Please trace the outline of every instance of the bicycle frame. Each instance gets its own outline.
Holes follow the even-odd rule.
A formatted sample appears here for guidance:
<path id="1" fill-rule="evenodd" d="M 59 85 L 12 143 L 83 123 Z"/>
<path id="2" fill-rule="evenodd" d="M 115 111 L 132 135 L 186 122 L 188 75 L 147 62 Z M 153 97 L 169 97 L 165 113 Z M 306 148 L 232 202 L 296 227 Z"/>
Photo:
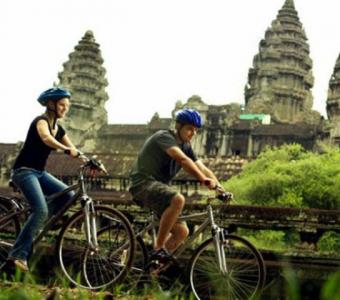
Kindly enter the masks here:
<path id="1" fill-rule="evenodd" d="M 74 205 L 79 198 L 85 215 L 85 228 L 87 241 L 89 245 L 92 249 L 96 249 L 98 245 L 96 237 L 96 221 L 94 217 L 92 217 L 94 213 L 94 206 L 92 198 L 88 196 L 85 185 L 84 180 L 84 168 L 80 168 L 78 182 L 62 191 L 51 195 L 46 197 L 46 200 L 48 203 L 62 196 L 71 191 L 75 191 L 75 194 L 56 214 L 49 218 L 49 219 L 40 232 L 34 240 L 33 245 L 34 246 L 40 242 L 40 241 L 46 234 L 51 228 L 54 223 L 60 219 L 70 207 Z M 14 208 L 12 212 L 0 219 L 0 228 L 13 217 L 29 212 L 31 208 L 27 207 L 25 208 L 12 198 L 11 201 Z"/>
<path id="2" fill-rule="evenodd" d="M 211 228 L 211 233 L 214 240 L 214 245 L 217 258 L 220 269 L 223 273 L 227 272 L 226 263 L 223 247 L 224 247 L 224 233 L 222 229 L 215 223 L 214 219 L 213 210 L 210 202 L 207 206 L 207 210 L 206 212 L 184 215 L 178 218 L 178 222 L 190 221 L 205 218 L 205 219 L 199 226 L 184 242 L 184 243 L 177 248 L 172 255 L 174 258 L 178 258 L 194 241 L 195 239 L 209 227 Z M 156 235 L 156 228 L 159 223 L 159 220 L 155 220 L 154 214 L 152 212 L 149 220 L 149 224 L 142 230 L 135 235 L 142 238 L 145 233 L 151 230 L 152 234 L 152 239 L 153 245 L 155 245 Z"/>
<path id="3" fill-rule="evenodd" d="M 191 221 L 195 220 L 195 228 L 193 232 L 172 254 L 174 261 L 165 262 L 164 268 L 160 258 L 160 269 L 150 258 L 148 251 L 143 242 L 143 238 L 146 233 L 150 233 L 154 247 L 156 238 L 156 231 L 159 221 L 155 219 L 153 212 L 148 219 L 147 223 L 143 225 L 136 235 L 137 236 L 141 253 L 137 257 L 138 259 L 133 270 L 136 274 L 141 273 L 140 277 L 143 283 L 143 274 L 159 277 L 161 283 L 168 287 L 172 285 L 177 274 L 177 270 L 183 270 L 184 279 L 188 279 L 192 290 L 196 298 L 201 299 L 258 299 L 264 285 L 266 272 L 264 262 L 260 252 L 248 241 L 236 235 L 229 234 L 229 230 L 218 226 L 215 222 L 211 200 L 216 199 L 209 197 L 207 202 L 206 211 L 204 212 L 190 214 L 179 217 L 177 221 Z M 210 234 L 205 241 L 199 241 L 199 245 L 194 247 L 192 245 L 195 240 L 207 229 Z M 182 253 L 190 255 L 188 260 L 187 269 L 183 269 L 179 260 Z M 220 200 L 226 202 L 231 199 L 230 195 L 226 193 L 221 197 L 216 197 Z M 183 252 L 189 248 L 196 248 L 193 253 Z M 167 272 L 172 263 L 174 264 L 174 269 Z"/>

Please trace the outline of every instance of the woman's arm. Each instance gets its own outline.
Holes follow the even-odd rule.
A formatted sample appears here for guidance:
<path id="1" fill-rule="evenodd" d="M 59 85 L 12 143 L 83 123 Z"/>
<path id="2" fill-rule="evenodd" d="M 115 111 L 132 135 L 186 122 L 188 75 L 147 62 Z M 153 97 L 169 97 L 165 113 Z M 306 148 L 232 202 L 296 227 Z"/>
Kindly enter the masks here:
<path id="1" fill-rule="evenodd" d="M 73 143 L 67 144 L 65 144 L 58 141 L 55 138 L 50 132 L 49 128 L 48 123 L 46 120 L 42 119 L 37 122 L 37 130 L 40 137 L 43 142 L 44 143 L 48 146 L 52 148 L 57 149 L 64 151 L 66 150 L 70 150 L 70 155 L 74 157 L 78 156 L 78 150 L 71 144 Z"/>
<path id="2" fill-rule="evenodd" d="M 61 143 L 70 148 L 72 148 L 76 149 L 76 148 L 71 141 L 67 134 L 66 134 L 62 137 L 61 142 Z"/>

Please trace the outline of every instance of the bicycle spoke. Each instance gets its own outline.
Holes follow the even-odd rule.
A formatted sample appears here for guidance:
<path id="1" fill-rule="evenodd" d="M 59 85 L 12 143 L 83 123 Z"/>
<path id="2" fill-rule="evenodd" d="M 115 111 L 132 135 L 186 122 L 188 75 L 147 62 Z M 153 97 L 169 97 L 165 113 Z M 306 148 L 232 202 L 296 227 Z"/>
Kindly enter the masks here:
<path id="1" fill-rule="evenodd" d="M 231 242 L 232 246 L 225 246 L 224 251 L 226 267 L 226 271 L 220 270 L 212 238 L 201 245 L 195 254 L 191 262 L 190 271 L 190 283 L 195 295 L 199 299 L 250 299 L 255 296 L 258 291 L 262 286 L 264 268 L 262 259 L 254 247 L 240 237 L 230 236 L 227 245 Z"/>
<path id="2" fill-rule="evenodd" d="M 63 271 L 70 281 L 78 285 L 86 288 L 97 289 L 110 285 L 124 277 L 132 262 L 135 242 L 132 229 L 125 217 L 117 211 L 106 207 L 100 207 L 96 209 L 95 219 L 96 229 L 95 228 L 96 236 L 97 246 L 88 243 L 84 230 L 84 215 L 80 213 L 76 215 L 62 232 L 62 236 L 58 242 L 59 257 Z M 67 254 L 68 248 L 74 248 L 76 244 L 82 250 L 73 254 L 75 260 L 78 264 L 74 265 L 74 261 L 67 260 Z M 91 237 L 91 241 L 96 240 Z M 71 268 L 67 265 L 70 264 Z"/>

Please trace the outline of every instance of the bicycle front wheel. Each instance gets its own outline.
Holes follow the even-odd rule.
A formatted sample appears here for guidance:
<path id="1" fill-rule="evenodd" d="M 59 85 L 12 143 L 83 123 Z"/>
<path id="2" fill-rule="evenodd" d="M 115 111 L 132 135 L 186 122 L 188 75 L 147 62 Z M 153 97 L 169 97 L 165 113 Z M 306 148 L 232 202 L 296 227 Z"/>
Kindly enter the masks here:
<path id="1" fill-rule="evenodd" d="M 189 266 L 189 277 L 192 290 L 197 299 L 220 299 L 235 300 L 254 299 L 259 296 L 265 280 L 265 268 L 262 256 L 254 246 L 244 239 L 240 237 L 232 235 L 226 235 L 223 247 L 224 251 L 226 265 L 226 269 L 222 271 L 218 263 L 214 246 L 213 237 L 201 244 L 191 259 Z"/>
<path id="2" fill-rule="evenodd" d="M 82 210 L 73 215 L 62 230 L 58 238 L 57 247 L 60 265 L 63 272 L 72 283 L 78 286 L 89 289 L 102 289 L 120 281 L 124 279 L 128 271 L 132 264 L 135 248 L 135 237 L 131 225 L 124 215 L 117 210 L 102 206 L 95 206 L 95 217 L 97 247 L 94 248 L 88 241 L 85 231 L 85 215 Z"/>

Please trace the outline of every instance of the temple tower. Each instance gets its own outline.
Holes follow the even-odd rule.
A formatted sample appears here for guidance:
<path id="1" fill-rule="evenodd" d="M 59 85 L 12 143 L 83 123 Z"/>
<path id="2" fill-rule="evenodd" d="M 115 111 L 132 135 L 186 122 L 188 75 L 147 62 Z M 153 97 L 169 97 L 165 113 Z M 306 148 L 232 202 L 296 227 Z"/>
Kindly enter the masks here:
<path id="1" fill-rule="evenodd" d="M 65 120 L 65 126 L 73 142 L 84 150 L 93 150 L 95 143 L 94 139 L 96 138 L 97 132 L 102 126 L 107 124 L 107 112 L 104 106 L 108 98 L 105 88 L 108 84 L 107 80 L 105 77 L 106 71 L 103 65 L 103 60 L 99 46 L 95 41 L 92 31 L 87 31 L 74 50 L 69 56 L 69 60 L 63 64 L 64 70 L 58 74 L 59 81 L 58 85 L 69 89 L 72 95 L 71 104 L 71 108 Z"/>
<path id="2" fill-rule="evenodd" d="M 294 123 L 303 121 L 307 122 L 311 120 L 310 115 L 313 114 L 311 109 L 313 102 L 311 91 L 314 81 L 312 73 L 312 61 L 309 55 L 309 47 L 307 43 L 307 38 L 295 8 L 293 0 L 286 0 L 283 6 L 279 11 L 276 19 L 272 22 L 271 27 L 266 30 L 264 39 L 262 39 L 259 45 L 259 53 L 253 58 L 253 67 L 249 69 L 248 78 L 248 82 L 245 88 L 245 94 L 246 112 L 253 113 L 262 113 L 271 114 L 273 122 L 282 123 Z"/>
<path id="3" fill-rule="evenodd" d="M 329 87 L 327 101 L 327 113 L 331 126 L 330 135 L 331 141 L 340 147 L 340 55 L 339 55 L 336 62 L 333 73 L 330 79 L 329 83 Z"/>

